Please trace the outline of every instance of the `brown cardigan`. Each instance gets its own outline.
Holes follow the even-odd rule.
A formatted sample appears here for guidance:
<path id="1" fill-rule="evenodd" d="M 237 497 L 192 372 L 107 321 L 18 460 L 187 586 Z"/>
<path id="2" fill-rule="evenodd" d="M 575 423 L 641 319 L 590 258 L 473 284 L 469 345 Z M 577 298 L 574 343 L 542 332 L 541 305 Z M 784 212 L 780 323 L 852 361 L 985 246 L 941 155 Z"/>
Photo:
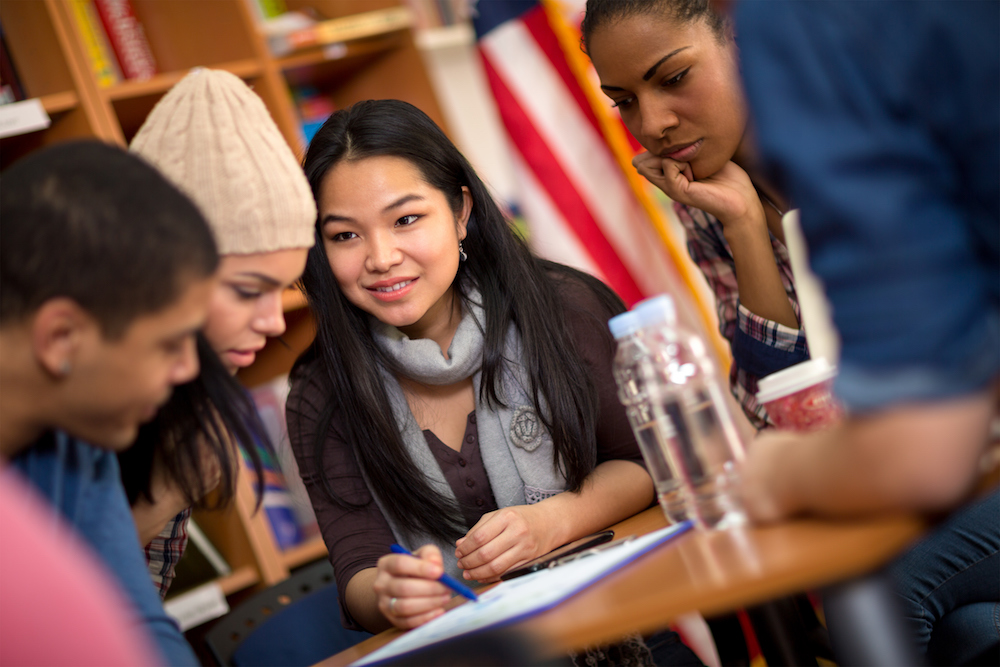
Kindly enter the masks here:
<path id="1" fill-rule="evenodd" d="M 363 479 L 349 443 L 345 441 L 340 428 L 345 415 L 335 412 L 327 435 L 323 456 L 324 472 L 337 494 L 348 503 L 365 505 L 361 510 L 342 509 L 329 498 L 319 477 L 313 447 L 317 419 L 327 400 L 327 392 L 313 368 L 308 367 L 296 376 L 288 399 L 286 411 L 290 441 L 334 567 L 344 627 L 359 629 L 346 608 L 344 595 L 349 579 L 362 570 L 376 566 L 378 558 L 387 553 L 394 539 L 388 524 Z M 618 400 L 612 370 L 614 343 L 607 326 L 607 320 L 617 313 L 606 312 L 590 289 L 576 280 L 557 277 L 557 291 L 563 299 L 563 316 L 578 350 L 588 367 L 598 391 L 600 411 L 596 427 L 597 463 L 621 458 L 644 464 L 623 410 Z M 427 430 L 425 437 L 463 509 L 464 522 L 470 527 L 485 513 L 497 509 L 478 447 L 474 411 L 468 420 L 461 453 L 451 450 Z"/>

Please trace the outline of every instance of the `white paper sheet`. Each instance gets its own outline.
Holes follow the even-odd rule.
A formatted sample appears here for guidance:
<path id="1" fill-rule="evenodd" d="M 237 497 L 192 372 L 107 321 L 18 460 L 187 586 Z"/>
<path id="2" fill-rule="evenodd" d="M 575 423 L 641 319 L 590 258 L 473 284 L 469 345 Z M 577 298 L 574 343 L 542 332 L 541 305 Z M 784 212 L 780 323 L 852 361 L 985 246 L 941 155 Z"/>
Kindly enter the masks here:
<path id="1" fill-rule="evenodd" d="M 369 665 L 471 632 L 505 625 L 541 612 L 574 595 L 598 580 L 690 528 L 690 522 L 685 522 L 643 536 L 557 567 L 540 571 L 501 583 L 480 596 L 478 602 L 468 602 L 413 630 L 351 665 L 353 666 Z"/>

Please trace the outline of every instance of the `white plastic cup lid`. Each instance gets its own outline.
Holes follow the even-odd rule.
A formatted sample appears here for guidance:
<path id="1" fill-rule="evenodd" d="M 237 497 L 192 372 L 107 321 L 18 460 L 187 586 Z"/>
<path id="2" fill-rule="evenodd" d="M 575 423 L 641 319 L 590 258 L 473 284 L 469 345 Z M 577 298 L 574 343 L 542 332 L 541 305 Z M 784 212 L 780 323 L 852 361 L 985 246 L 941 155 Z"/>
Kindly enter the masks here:
<path id="1" fill-rule="evenodd" d="M 762 378 L 758 382 L 757 401 L 762 404 L 793 394 L 803 389 L 823 382 L 836 376 L 838 370 L 825 358 L 821 357 L 797 364 Z"/>

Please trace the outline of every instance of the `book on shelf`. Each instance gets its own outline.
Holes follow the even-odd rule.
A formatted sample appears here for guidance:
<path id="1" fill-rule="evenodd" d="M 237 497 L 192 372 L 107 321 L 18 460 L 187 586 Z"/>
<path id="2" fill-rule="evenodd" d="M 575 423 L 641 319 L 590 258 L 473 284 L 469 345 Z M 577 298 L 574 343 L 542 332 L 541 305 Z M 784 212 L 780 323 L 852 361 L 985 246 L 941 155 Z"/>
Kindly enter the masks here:
<path id="1" fill-rule="evenodd" d="M 131 0 L 94 0 L 96 10 L 122 73 L 125 78 L 131 80 L 146 80 L 158 73 L 157 65 L 142 25 L 135 13 Z"/>
<path id="2" fill-rule="evenodd" d="M 328 95 L 324 95 L 312 86 L 293 86 L 291 90 L 301 121 L 301 128 L 306 144 L 310 143 L 318 130 L 337 109 L 335 104 Z"/>
<path id="3" fill-rule="evenodd" d="M 0 104 L 6 104 L 26 99 L 26 94 L 12 59 L 3 30 L 0 24 Z"/>
<path id="4" fill-rule="evenodd" d="M 283 472 L 278 462 L 276 452 L 267 444 L 257 443 L 257 453 L 262 465 L 263 479 L 263 496 L 261 500 L 261 506 L 273 534 L 275 543 L 281 551 L 303 542 L 303 536 L 295 516 L 294 507 Z M 252 488 L 256 492 L 258 488 L 258 479 L 247 452 L 241 449 L 244 459 L 244 469 Z"/>
<path id="5" fill-rule="evenodd" d="M 258 22 L 264 22 L 277 17 L 288 11 L 285 0 L 246 0 L 246 1 Z"/>
<path id="6" fill-rule="evenodd" d="M 323 21 L 282 34 L 272 34 L 268 36 L 269 45 L 274 55 L 281 56 L 302 49 L 369 37 L 408 28 L 412 25 L 412 12 L 408 6 L 396 6 Z"/>
<path id="7" fill-rule="evenodd" d="M 70 7 L 73 18 L 83 42 L 87 57 L 98 84 L 102 87 L 109 87 L 121 81 L 121 73 L 116 59 L 93 0 L 70 0 Z"/>
<path id="8" fill-rule="evenodd" d="M 265 482 L 270 479 L 274 481 L 272 485 L 265 484 L 264 507 L 279 545 L 283 550 L 302 542 L 319 533 L 318 525 L 308 494 L 302 481 L 294 454 L 291 449 L 284 416 L 289 384 L 288 375 L 283 375 L 270 382 L 252 389 L 251 395 L 273 446 L 260 453 L 265 466 Z"/>

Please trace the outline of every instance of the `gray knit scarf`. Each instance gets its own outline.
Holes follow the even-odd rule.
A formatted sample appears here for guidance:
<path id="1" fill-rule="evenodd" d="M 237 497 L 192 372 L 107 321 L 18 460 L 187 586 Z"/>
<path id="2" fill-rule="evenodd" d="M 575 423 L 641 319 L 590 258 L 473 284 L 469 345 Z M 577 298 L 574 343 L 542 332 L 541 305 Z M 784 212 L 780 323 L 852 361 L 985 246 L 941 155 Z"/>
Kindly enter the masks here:
<path id="1" fill-rule="evenodd" d="M 476 401 L 476 417 L 481 455 L 498 507 L 532 504 L 566 490 L 567 483 L 554 464 L 552 439 L 537 415 L 528 390 L 530 383 L 523 369 L 520 337 L 512 323 L 506 337 L 500 398 L 508 406 L 494 409 L 479 401 L 484 340 L 483 333 L 485 319 L 479 292 L 472 290 L 463 304 L 463 315 L 445 358 L 436 342 L 428 339 L 411 340 L 397 328 L 372 319 L 372 332 L 379 347 L 403 369 L 407 377 L 424 384 L 449 385 L 472 376 Z M 436 492 L 456 503 L 456 499 L 410 409 L 398 381 L 387 370 L 381 369 L 395 420 L 408 454 Z M 441 549 L 446 570 L 455 577 L 462 577 L 454 555 L 455 546 L 420 532 L 405 531 L 386 510 L 376 492 L 373 496 L 400 544 L 412 550 L 428 543 L 437 544 Z"/>

